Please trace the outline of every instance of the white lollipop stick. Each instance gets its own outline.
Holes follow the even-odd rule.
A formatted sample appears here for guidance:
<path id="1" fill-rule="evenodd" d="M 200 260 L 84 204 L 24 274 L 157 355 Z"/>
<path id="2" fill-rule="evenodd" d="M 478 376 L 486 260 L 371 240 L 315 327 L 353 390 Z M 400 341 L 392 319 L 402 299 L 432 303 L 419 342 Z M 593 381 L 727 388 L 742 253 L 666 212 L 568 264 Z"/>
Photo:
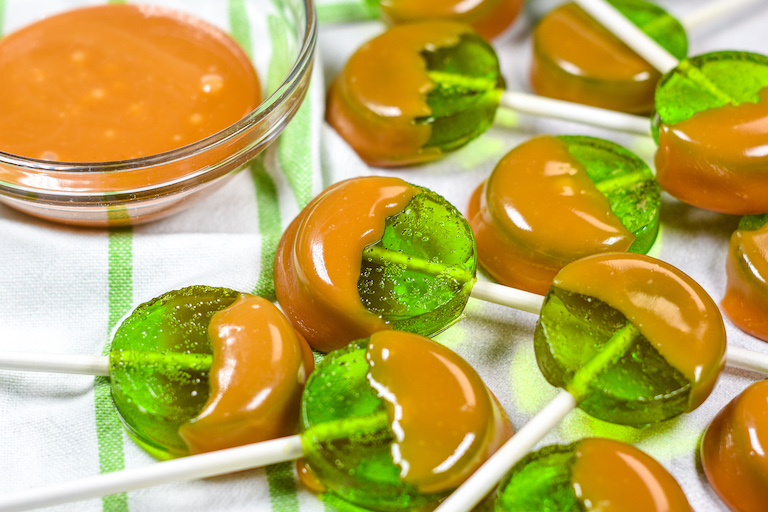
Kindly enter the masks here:
<path id="1" fill-rule="evenodd" d="M 516 463 L 532 450 L 534 446 L 576 407 L 576 399 L 568 391 L 561 391 L 556 397 L 517 432 L 492 456 L 437 508 L 434 512 L 467 512 L 480 502 L 496 485 Z"/>
<path id="2" fill-rule="evenodd" d="M 756 7 L 760 6 L 764 7 L 768 6 L 768 2 L 764 0 L 717 0 L 709 3 L 698 10 L 691 13 L 680 19 L 680 21 L 686 31 L 694 30 L 701 26 L 728 15 L 735 11 L 752 6 Z"/>
<path id="3" fill-rule="evenodd" d="M 500 105 L 521 113 L 570 121 L 597 127 L 643 135 L 650 135 L 650 122 L 649 118 L 624 113 L 530 94 L 512 91 L 505 91 L 500 98 Z"/>
<path id="4" fill-rule="evenodd" d="M 534 314 L 539 314 L 544 300 L 543 296 L 496 283 L 478 280 L 474 284 L 470 293 L 470 297 Z"/>
<path id="5" fill-rule="evenodd" d="M 578 5 L 623 42 L 659 71 L 664 74 L 676 67 L 680 63 L 677 59 L 655 41 L 643 32 L 621 13 L 605 0 L 574 0 Z"/>
<path id="6" fill-rule="evenodd" d="M 6 494 L 0 497 L 0 511 L 7 512 L 27 510 L 94 498 L 162 484 L 205 478 L 297 459 L 303 455 L 301 438 L 297 435 L 279 439 L 162 462 L 127 470 L 99 475 L 72 482 L 67 482 L 12 494 Z"/>
<path id="7" fill-rule="evenodd" d="M 9 370 L 92 375 L 97 376 L 109 376 L 109 358 L 105 356 L 77 355 L 10 352 L 0 352 L 0 369 Z"/>

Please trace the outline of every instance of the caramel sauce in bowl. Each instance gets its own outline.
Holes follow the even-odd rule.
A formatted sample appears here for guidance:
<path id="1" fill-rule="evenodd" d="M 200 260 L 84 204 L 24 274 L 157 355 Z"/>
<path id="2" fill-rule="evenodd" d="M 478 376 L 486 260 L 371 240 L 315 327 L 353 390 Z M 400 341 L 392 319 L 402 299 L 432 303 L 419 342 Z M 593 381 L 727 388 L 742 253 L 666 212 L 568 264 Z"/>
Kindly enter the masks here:
<path id="1" fill-rule="evenodd" d="M 31 214 L 63 223 L 92 226 L 137 224 L 175 213 L 212 192 L 269 145 L 288 123 L 300 105 L 308 85 L 316 37 L 315 11 L 308 0 L 280 0 L 282 8 L 266 0 L 248 0 L 249 24 L 256 26 L 255 17 L 283 17 L 294 43 L 282 84 L 272 84 L 266 90 L 251 62 L 269 43 L 269 35 L 252 31 L 245 47 L 226 33 L 228 26 L 215 26 L 190 7 L 189 12 L 172 10 L 145 2 L 140 5 L 110 5 L 76 9 L 84 4 L 76 0 L 64 4 L 65 12 L 40 12 L 42 20 L 26 27 L 10 16 L 4 26 L 19 29 L 0 40 L 0 67 L 6 76 L 22 76 L 25 80 L 6 81 L 3 108 L 15 130 L 0 125 L 4 143 L 0 145 L 0 201 Z M 6 88 L 17 86 L 30 93 L 16 94 Z"/>

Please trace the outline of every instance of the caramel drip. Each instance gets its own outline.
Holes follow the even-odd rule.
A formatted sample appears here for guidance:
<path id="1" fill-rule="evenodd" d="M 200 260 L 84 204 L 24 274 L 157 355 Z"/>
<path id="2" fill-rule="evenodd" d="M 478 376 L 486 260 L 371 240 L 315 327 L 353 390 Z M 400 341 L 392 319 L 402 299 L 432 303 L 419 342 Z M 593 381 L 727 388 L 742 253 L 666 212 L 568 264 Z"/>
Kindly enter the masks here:
<path id="1" fill-rule="evenodd" d="M 685 376 L 691 384 L 688 411 L 693 410 L 706 399 L 716 382 L 724 365 L 726 341 L 722 318 L 716 305 L 704 290 L 688 276 L 670 265 L 647 256 L 623 253 L 615 253 L 584 258 L 564 267 L 554 280 L 554 285 L 565 290 L 597 298 L 625 315 L 669 364 Z"/>
<path id="2" fill-rule="evenodd" d="M 736 230 L 731 239 L 726 267 L 727 277 L 727 288 L 722 303 L 723 312 L 742 330 L 764 341 L 768 341 L 768 265 L 768 224 L 757 230 L 749 231 Z"/>
<path id="3" fill-rule="evenodd" d="M 511 25 L 517 17 L 522 6 L 522 0 L 414 0 L 381 0 L 379 4 L 384 18 L 394 23 L 410 23 L 418 21 L 441 19 L 465 23 L 472 26 L 475 31 L 486 39 L 490 39 L 498 35 Z"/>
<path id="4" fill-rule="evenodd" d="M 213 364 L 210 371 L 210 396 L 200 414 L 179 428 L 179 434 L 187 443 L 191 453 L 202 453 L 282 437 L 296 433 L 302 392 L 308 375 L 314 368 L 314 360 L 308 344 L 292 327 L 283 314 L 269 300 L 242 293 L 233 304 L 213 316 L 209 325 L 209 336 L 213 349 Z"/>
<path id="5" fill-rule="evenodd" d="M 768 212 L 768 154 L 765 150 L 765 142 L 768 137 L 768 87 L 760 91 L 760 103 L 744 103 L 738 106 L 728 105 L 700 112 L 688 119 L 672 125 L 661 124 L 659 134 L 659 147 L 655 159 L 659 183 L 668 192 L 680 200 L 695 206 L 719 212 L 733 214 L 754 214 Z"/>
<path id="6" fill-rule="evenodd" d="M 186 14 L 157 7 L 130 5 L 106 5 L 70 11 L 44 19 L 5 37 L 0 44 L 0 110 L 0 150 L 37 159 L 73 162 L 96 162 L 120 160 L 156 154 L 196 142 L 233 124 L 256 107 L 261 99 L 259 82 L 248 57 L 234 40 L 216 28 Z"/>
<path id="7" fill-rule="evenodd" d="M 402 469 L 400 476 L 403 481 L 415 486 L 423 493 L 438 493 L 454 489 L 473 472 L 513 434 L 511 424 L 496 400 L 473 369 L 461 358 L 443 346 L 414 334 L 396 331 L 389 331 L 372 334 L 366 356 L 370 366 L 368 380 L 386 402 L 396 440 L 392 446 L 393 459 Z"/>
<path id="8" fill-rule="evenodd" d="M 544 295 L 549 287 L 555 275 L 566 263 L 585 256 L 602 252 L 628 250 L 635 238 L 611 210 L 609 201 L 596 187 L 581 164 L 570 154 L 565 143 L 550 135 L 532 139 L 516 148 L 504 157 L 480 190 L 473 195 L 468 214 L 476 238 L 481 265 L 502 284 Z"/>
<path id="9" fill-rule="evenodd" d="M 637 114 L 649 113 L 653 110 L 655 87 L 660 77 L 660 73 L 575 4 L 566 4 L 549 13 L 538 24 L 533 35 L 533 57 L 530 79 L 532 88 L 537 94 L 579 103 Z"/>
<path id="10" fill-rule="evenodd" d="M 373 332 L 387 328 L 386 322 L 364 308 L 357 289 L 364 248 L 380 240 L 384 232 L 386 218 L 402 211 L 419 189 L 397 178 L 370 177 L 347 180 L 328 188 L 309 204 L 289 226 L 282 238 L 277 253 L 275 267 L 275 283 L 278 300 L 286 314 L 298 331 L 302 333 L 313 348 L 326 352 L 343 347 L 351 341 L 367 337 Z"/>
<path id="11" fill-rule="evenodd" d="M 572 467 L 571 482 L 576 495 L 583 503 L 587 511 L 614 512 L 691 512 L 691 508 L 680 486 L 667 470 L 653 458 L 631 445 L 608 439 L 585 439 L 578 444 L 575 453 L 576 461 Z"/>
<path id="12" fill-rule="evenodd" d="M 379 166 L 407 165 L 432 160 L 442 153 L 436 148 L 423 148 L 431 136 L 431 127 L 425 124 L 415 124 L 415 119 L 429 116 L 432 112 L 425 99 L 435 85 L 427 73 L 426 64 L 421 54 L 425 49 L 451 46 L 458 44 L 460 35 L 471 30 L 468 26 L 450 22 L 431 22 L 396 26 L 362 46 L 350 59 L 328 92 L 327 120 L 368 164 Z"/>
<path id="13" fill-rule="evenodd" d="M 741 512 L 765 512 L 768 501 L 768 420 L 768 381 L 764 380 L 753 384 L 721 410 L 705 432 L 701 445 L 701 461 L 706 476 L 711 486 L 731 510 Z"/>

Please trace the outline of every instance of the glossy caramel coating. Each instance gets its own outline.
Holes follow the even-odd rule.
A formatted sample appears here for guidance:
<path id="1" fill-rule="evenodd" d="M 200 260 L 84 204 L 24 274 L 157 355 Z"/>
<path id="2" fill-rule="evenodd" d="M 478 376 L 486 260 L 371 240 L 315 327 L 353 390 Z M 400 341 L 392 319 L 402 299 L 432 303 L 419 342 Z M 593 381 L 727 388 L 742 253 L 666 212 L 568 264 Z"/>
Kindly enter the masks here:
<path id="1" fill-rule="evenodd" d="M 541 136 L 530 140 L 514 149 L 502 159 L 488 179 L 473 195 L 468 208 L 468 217 L 476 237 L 480 262 L 484 269 L 502 284 L 543 295 L 549 288 L 555 275 L 566 264 L 581 257 L 602 252 L 627 250 L 636 238 L 612 211 L 608 200 L 595 186 L 581 163 L 570 154 L 565 143 L 552 136 Z"/>
<path id="2" fill-rule="evenodd" d="M 725 362 L 726 337 L 721 315 L 716 305 L 700 285 L 679 270 L 666 263 L 644 255 L 619 253 L 589 256 L 564 267 L 552 283 L 561 289 L 599 299 L 620 312 L 635 325 L 649 342 L 670 365 L 681 373 L 692 384 L 687 411 L 695 409 L 706 399 L 717 381 Z"/>
<path id="3" fill-rule="evenodd" d="M 282 313 L 269 300 L 242 293 L 235 303 L 214 315 L 209 325 L 209 335 L 213 351 L 213 364 L 210 371 L 210 395 L 200 414 L 179 428 L 179 433 L 186 442 L 192 454 L 217 450 L 291 435 L 297 432 L 301 395 L 308 375 L 314 368 L 314 360 L 308 344 L 294 329 Z"/>
<path id="4" fill-rule="evenodd" d="M 700 112 L 685 120 L 673 125 L 661 124 L 659 131 L 659 147 L 655 159 L 659 184 L 669 193 L 684 202 L 702 208 L 723 213 L 744 215 L 768 212 L 768 156 L 764 149 L 765 141 L 768 136 L 768 87 L 760 92 L 760 103 L 744 103 L 737 106 L 727 105 Z"/>
<path id="5" fill-rule="evenodd" d="M 688 512 L 692 510 L 680 486 L 667 470 L 654 459 L 633 446 L 613 440 L 594 438 L 581 441 L 574 452 L 576 460 L 572 468 L 571 479 L 576 495 L 584 504 L 587 511 L 614 512 Z"/>
<path id="6" fill-rule="evenodd" d="M 721 304 L 724 314 L 740 329 L 764 341 L 768 341 L 768 224 L 757 230 L 737 230 L 731 238 L 726 265 L 727 279 L 727 289 Z"/>
<path id="7" fill-rule="evenodd" d="M 426 20 L 451 20 L 471 25 L 476 32 L 486 39 L 494 38 L 508 28 L 517 17 L 523 4 L 523 0 L 380 0 L 379 4 L 382 14 L 385 19 L 394 23 L 407 23 Z"/>
<path id="8" fill-rule="evenodd" d="M 575 4 L 569 3 L 554 9 L 542 19 L 536 27 L 533 36 L 533 57 L 531 65 L 530 81 L 533 91 L 541 95 L 578 103 L 636 114 L 648 114 L 653 110 L 655 87 L 661 75 L 658 71 Z"/>
<path id="9" fill-rule="evenodd" d="M 352 147 L 367 164 L 384 167 L 408 165 L 433 160 L 442 154 L 439 149 L 422 147 L 430 140 L 431 128 L 428 124 L 416 124 L 414 120 L 431 115 L 431 109 L 427 103 L 427 95 L 435 86 L 427 73 L 426 64 L 420 53 L 427 48 L 445 47 L 457 44 L 461 35 L 472 30 L 466 25 L 450 22 L 433 22 L 395 26 L 364 45 L 354 53 L 329 89 L 326 116 L 327 120 Z"/>
<path id="10" fill-rule="evenodd" d="M 397 178 L 374 177 L 363 180 L 355 179 L 341 182 L 328 188 L 316 198 L 301 212 L 284 233 L 277 251 L 274 274 L 277 298 L 286 315 L 314 349 L 326 352 L 343 347 L 350 341 L 370 336 L 373 332 L 387 328 L 386 322 L 366 309 L 361 301 L 357 286 L 360 275 L 363 249 L 380 240 L 384 231 L 386 218 L 402 211 L 416 192 L 415 187 Z"/>
<path id="11" fill-rule="evenodd" d="M 450 350 L 426 338 L 414 342 L 416 335 L 398 330 L 372 334 L 366 355 L 370 368 L 368 380 L 386 402 L 396 440 L 391 447 L 395 463 L 401 467 L 400 479 L 415 486 L 424 494 L 444 492 L 456 488 L 512 435 L 512 427 L 502 408 L 474 370 L 461 358 Z"/>
<path id="12" fill-rule="evenodd" d="M 768 446 L 768 381 L 764 380 L 750 386 L 721 410 L 706 430 L 701 445 L 701 461 L 707 480 L 726 505 L 734 512 L 764 512 L 768 504 L 768 456 L 765 451 Z"/>

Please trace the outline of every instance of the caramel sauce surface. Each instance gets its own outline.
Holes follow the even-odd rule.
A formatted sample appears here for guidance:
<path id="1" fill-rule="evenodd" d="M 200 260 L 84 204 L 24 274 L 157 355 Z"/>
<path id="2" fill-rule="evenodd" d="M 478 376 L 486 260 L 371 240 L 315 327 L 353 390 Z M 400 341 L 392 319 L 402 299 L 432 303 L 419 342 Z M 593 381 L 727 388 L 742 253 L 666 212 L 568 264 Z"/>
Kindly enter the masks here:
<path id="1" fill-rule="evenodd" d="M 765 450 L 768 445 L 768 381 L 764 380 L 753 384 L 721 410 L 705 432 L 701 445 L 701 461 L 708 481 L 720 497 L 734 512 L 764 512 L 768 501 L 768 455 Z"/>
<path id="2" fill-rule="evenodd" d="M 562 6 L 552 11 L 541 20 L 535 29 L 533 37 L 533 56 L 530 80 L 533 89 L 537 94 L 580 103 L 637 114 L 648 113 L 653 109 L 655 87 L 661 75 L 654 68 L 576 5 L 571 3 Z"/>
<path id="3" fill-rule="evenodd" d="M 269 300 L 242 293 L 235 303 L 214 315 L 209 326 L 209 335 L 213 350 L 213 362 L 210 372 L 210 396 L 200 414 L 179 428 L 179 433 L 189 446 L 191 453 L 200 453 L 288 436 L 297 432 L 301 396 L 307 377 L 314 368 L 314 360 L 308 344 L 293 328 L 283 314 Z"/>
<path id="4" fill-rule="evenodd" d="M 765 142 L 768 138 L 768 87 L 760 92 L 760 103 L 744 103 L 738 106 L 728 105 L 700 112 L 688 119 L 673 125 L 662 124 L 659 133 L 659 148 L 655 158 L 659 184 L 676 198 L 695 206 L 723 213 L 747 215 L 768 212 L 768 154 L 765 150 Z"/>
<path id="5" fill-rule="evenodd" d="M 480 190 L 473 197 L 468 210 L 471 225 L 475 233 L 481 265 L 495 278 L 503 284 L 541 294 L 546 293 L 556 273 L 567 263 L 584 256 L 607 251 L 626 251 L 636 237 L 625 228 L 618 217 L 611 211 L 609 201 L 596 187 L 587 174 L 584 166 L 571 156 L 565 143 L 551 136 L 541 136 L 533 139 L 519 146 L 504 157 Z"/>
<path id="6" fill-rule="evenodd" d="M 397 178 L 372 177 L 344 181 L 328 188 L 307 206 L 291 224 L 282 237 L 277 253 L 275 265 L 275 282 L 278 301 L 297 330 L 302 333 L 313 348 L 327 352 L 344 346 L 351 341 L 369 336 L 374 332 L 388 327 L 385 321 L 366 310 L 359 296 L 357 285 L 360 275 L 363 250 L 383 237 L 386 218 L 402 211 L 417 191 L 415 187 Z"/>
<path id="7" fill-rule="evenodd" d="M 413 334 L 396 331 L 373 333 L 366 355 L 370 365 L 368 380 L 387 404 L 396 440 L 392 448 L 393 459 L 402 469 L 400 477 L 403 481 L 416 486 L 422 493 L 437 493 L 456 488 L 512 435 L 512 428 L 510 422 L 494 397 L 477 374 L 464 360 L 448 349 L 436 343 Z"/>
<path id="8" fill-rule="evenodd" d="M 460 35 L 471 30 L 467 25 L 449 22 L 431 22 L 396 26 L 362 46 L 350 59 L 329 90 L 326 116 L 328 121 L 368 164 L 379 166 L 405 165 L 432 160 L 442 153 L 436 148 L 422 148 L 431 137 L 431 127 L 425 124 L 415 124 L 416 118 L 429 116 L 432 112 L 425 99 L 435 85 L 426 72 L 426 64 L 420 53 L 426 49 L 450 46 L 458 43 Z"/>
<path id="9" fill-rule="evenodd" d="M 759 229 L 749 231 L 737 230 L 731 238 L 726 266 L 727 278 L 727 288 L 722 303 L 723 312 L 742 330 L 764 341 L 768 341 L 768 285 L 768 224 Z"/>
<path id="10" fill-rule="evenodd" d="M 669 364 L 685 376 L 691 384 L 691 389 L 688 410 L 693 410 L 704 401 L 714 386 L 724 365 L 726 341 L 722 318 L 716 305 L 704 290 L 688 276 L 666 263 L 644 255 L 616 253 L 588 257 L 564 267 L 552 283 L 565 290 L 597 298 L 625 315 Z"/>
<path id="11" fill-rule="evenodd" d="M 572 468 L 571 482 L 579 499 L 583 502 L 587 511 L 614 512 L 690 512 L 691 508 L 680 486 L 664 467 L 648 455 L 630 445 L 607 439 L 585 439 L 579 443 L 575 453 L 576 461 Z"/>
<path id="12" fill-rule="evenodd" d="M 44 19 L 9 35 L 0 41 L 0 102 L 0 151 L 38 159 L 72 162 L 99 162 L 135 158 L 160 153 L 198 141 L 231 125 L 255 108 L 260 103 L 260 85 L 249 58 L 234 40 L 218 29 L 186 14 L 152 6 L 130 5 L 106 5 L 70 11 Z"/>
<path id="13" fill-rule="evenodd" d="M 396 23 L 406 23 L 425 20 L 442 19 L 456 21 L 471 25 L 481 36 L 487 39 L 493 38 L 505 30 L 517 18 L 523 2 L 519 0 L 380 0 L 380 8 L 385 18 Z"/>

